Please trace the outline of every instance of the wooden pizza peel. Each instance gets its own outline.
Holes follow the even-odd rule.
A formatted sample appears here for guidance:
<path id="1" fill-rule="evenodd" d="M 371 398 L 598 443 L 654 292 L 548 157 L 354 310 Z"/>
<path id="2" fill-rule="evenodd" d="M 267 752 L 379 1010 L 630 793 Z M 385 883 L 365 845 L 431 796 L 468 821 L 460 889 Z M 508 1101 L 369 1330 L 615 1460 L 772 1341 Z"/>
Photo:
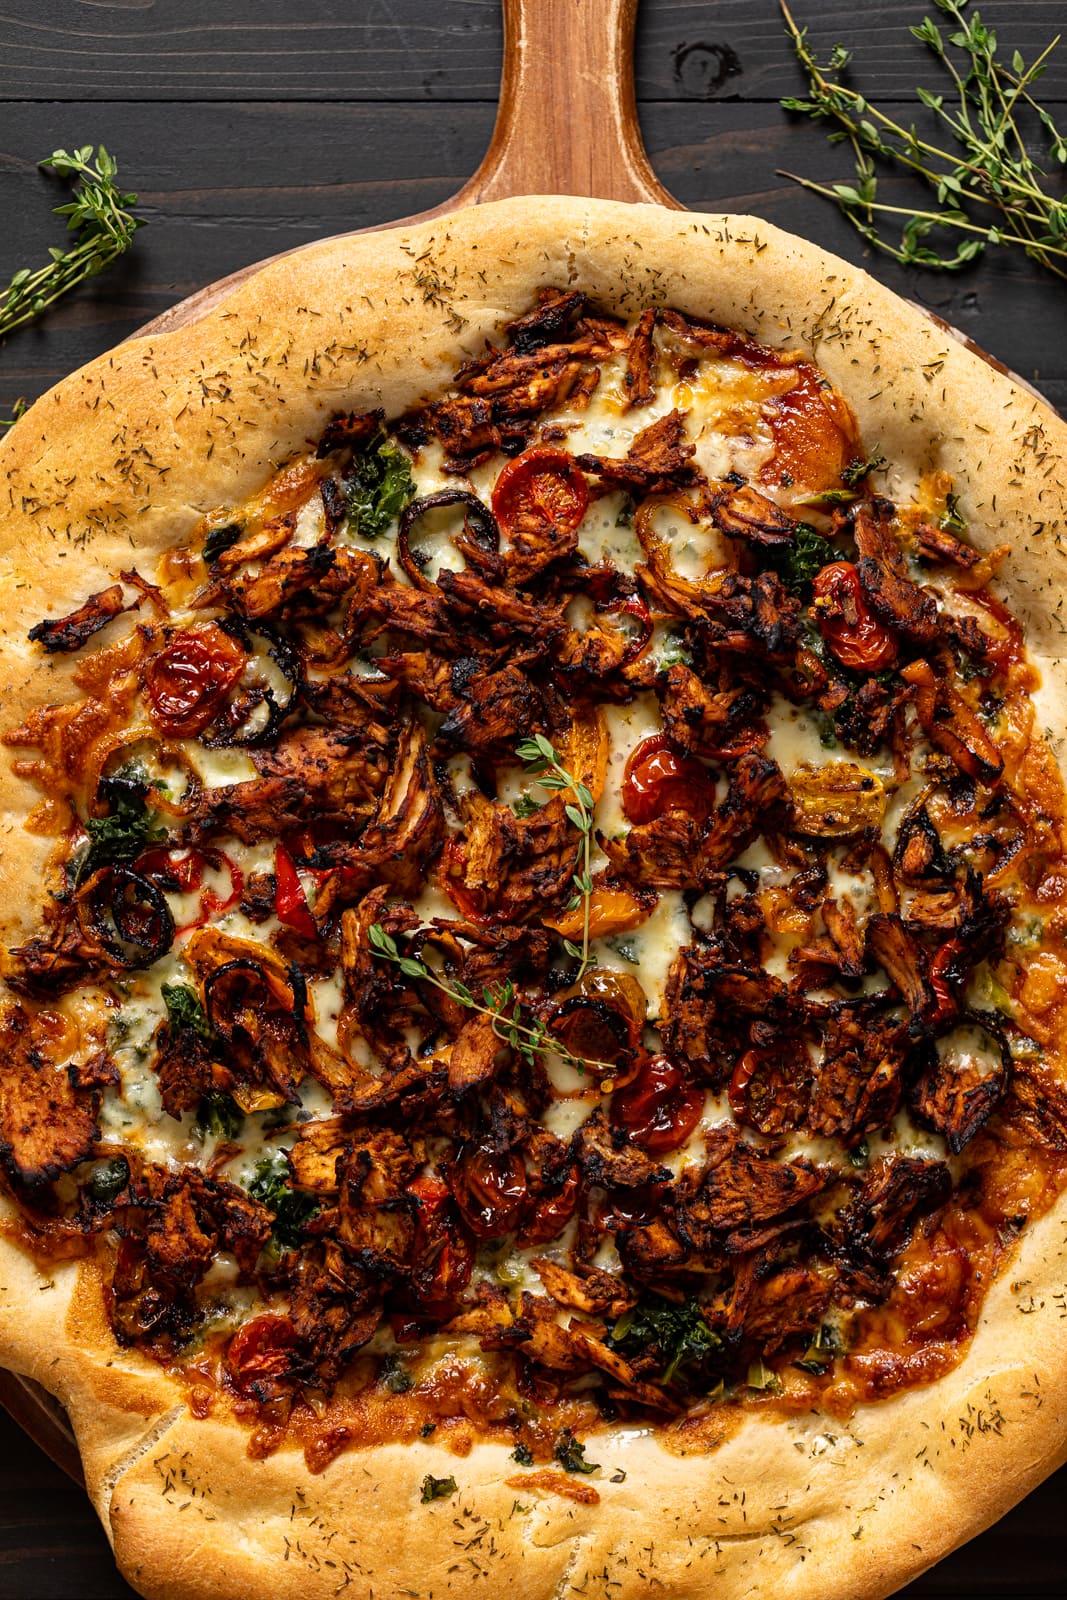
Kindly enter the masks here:
<path id="1" fill-rule="evenodd" d="M 658 181 L 645 152 L 638 122 L 634 80 L 633 45 L 638 0 L 502 0 L 504 27 L 503 67 L 498 112 L 490 145 L 474 176 L 452 197 L 437 206 L 363 233 L 424 222 L 472 205 L 524 195 L 561 194 L 685 209 Z M 75 1438 L 64 1409 L 46 1390 L 30 1380 L 0 1370 L 0 1404 L 73 1480 L 84 1482 Z M 196 322 L 265 265 L 315 246 L 305 245 L 248 266 L 201 289 L 140 329 L 138 336 L 163 334 Z M 1045 403 L 1042 395 L 958 330 L 923 307 L 916 307 L 936 325 Z"/>

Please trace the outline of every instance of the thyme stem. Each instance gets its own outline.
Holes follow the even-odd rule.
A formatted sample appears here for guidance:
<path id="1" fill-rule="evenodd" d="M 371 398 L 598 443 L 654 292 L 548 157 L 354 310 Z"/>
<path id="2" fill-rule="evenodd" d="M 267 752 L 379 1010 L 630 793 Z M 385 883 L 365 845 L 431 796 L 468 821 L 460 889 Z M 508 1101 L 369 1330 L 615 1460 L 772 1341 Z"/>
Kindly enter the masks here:
<path id="1" fill-rule="evenodd" d="M 130 209 L 138 202 L 136 194 L 122 192 L 116 187 L 117 163 L 102 144 L 95 152 L 90 144 L 70 153 L 60 149 L 39 164 L 74 183 L 74 197 L 69 203 L 54 208 L 55 214 L 66 217 L 68 230 L 79 236 L 68 250 L 50 246 L 48 263 L 34 270 L 25 268 L 15 272 L 5 290 L 0 290 L 0 338 L 34 319 L 83 281 L 102 272 L 129 248 L 135 232 L 146 223 Z"/>
<path id="2" fill-rule="evenodd" d="M 916 97 L 950 133 L 957 148 L 945 148 L 919 135 L 914 125 L 904 127 L 840 79 L 852 57 L 841 45 L 835 46 L 825 67 L 819 62 L 785 0 L 780 1 L 785 24 L 809 84 L 810 99 L 785 98 L 782 107 L 836 125 L 829 138 L 850 144 L 855 164 L 855 182 L 824 185 L 785 171 L 780 174 L 833 201 L 868 242 L 902 263 L 955 271 L 980 254 L 988 243 L 1016 246 L 1057 276 L 1067 279 L 1067 197 L 1054 195 L 1015 116 L 1024 107 L 1038 119 L 1052 163 L 1067 166 L 1067 142 L 1048 111 L 1029 93 L 1060 39 L 1053 39 L 1028 67 L 1017 50 L 1009 66 L 998 57 L 997 37 L 976 11 L 964 16 L 968 0 L 933 0 L 951 26 L 947 38 L 929 15 L 909 32 L 932 52 L 948 78 L 954 97 L 917 88 Z M 879 201 L 876 159 L 908 171 L 935 191 L 938 209 L 912 209 Z M 935 229 L 963 235 L 953 253 L 924 243 Z M 877 218 L 905 217 L 899 244 L 880 232 Z M 962 54 L 961 65 L 951 52 Z"/>
<path id="3" fill-rule="evenodd" d="M 530 1026 L 521 1021 L 521 1007 L 511 983 L 498 985 L 495 992 L 485 988 L 482 1003 L 461 983 L 443 980 L 422 961 L 401 954 L 395 942 L 377 922 L 368 929 L 368 941 L 373 954 L 397 966 L 406 976 L 429 984 L 464 1008 L 492 1019 L 494 1032 L 531 1062 L 538 1055 L 557 1054 L 565 1064 L 581 1071 L 589 1070 L 601 1075 L 613 1075 L 618 1069 L 615 1063 L 576 1056 L 559 1040 L 550 1034 L 538 1020 Z"/>
<path id="4" fill-rule="evenodd" d="M 515 751 L 542 788 L 569 792 L 574 799 L 564 807 L 567 817 L 580 835 L 581 869 L 572 879 L 576 893 L 566 909 L 573 910 L 582 905 L 583 932 L 581 947 L 564 938 L 564 948 L 579 961 L 578 981 L 595 961 L 596 957 L 590 955 L 590 916 L 593 887 L 591 873 L 591 854 L 594 801 L 588 787 L 577 779 L 563 766 L 560 755 L 545 735 L 537 734 L 530 739 L 522 741 Z"/>

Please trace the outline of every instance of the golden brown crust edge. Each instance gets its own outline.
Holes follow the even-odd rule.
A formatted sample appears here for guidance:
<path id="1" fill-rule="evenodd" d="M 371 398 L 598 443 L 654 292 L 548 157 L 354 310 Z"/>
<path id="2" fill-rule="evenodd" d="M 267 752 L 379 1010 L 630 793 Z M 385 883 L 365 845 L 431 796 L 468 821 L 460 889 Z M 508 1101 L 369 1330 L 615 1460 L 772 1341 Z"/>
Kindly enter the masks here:
<path id="1" fill-rule="evenodd" d="M 579 283 L 607 306 L 627 313 L 651 297 L 811 354 L 851 401 L 864 434 L 909 476 L 934 466 L 953 473 L 977 543 L 1015 545 L 1002 583 L 1045 670 L 1044 720 L 1063 704 L 1057 653 L 1064 609 L 1067 428 L 1053 413 L 860 271 L 753 218 L 704 216 L 589 201 L 538 198 L 483 207 L 421 227 L 328 242 L 266 268 L 194 327 L 131 343 L 71 377 L 37 404 L 0 450 L 7 492 L 0 552 L 0 683 L 6 683 L 0 722 L 9 727 L 29 706 L 70 694 L 68 666 L 40 662 L 24 638 L 29 624 L 74 606 L 107 574 L 183 539 L 206 509 L 250 493 L 271 463 L 314 437 L 331 411 L 380 403 L 395 412 L 439 385 L 544 283 Z M 769 1423 L 756 1415 L 710 1456 L 668 1456 L 642 1428 L 596 1439 L 598 1507 L 503 1484 L 519 1471 L 500 1448 L 481 1446 L 463 1461 L 428 1444 L 345 1454 L 314 1478 L 294 1451 L 250 1462 L 243 1431 L 188 1416 L 178 1387 L 147 1362 L 111 1346 L 95 1285 L 64 1264 L 43 1281 L 15 1246 L 0 1241 L 0 1357 L 53 1390 L 72 1412 L 92 1493 L 128 1577 L 149 1597 L 228 1600 L 257 1588 L 278 1597 L 389 1592 L 391 1585 L 458 1597 L 510 1583 L 522 1596 L 637 1595 L 655 1578 L 679 1597 L 785 1591 L 796 1598 L 886 1594 L 998 1516 L 1067 1456 L 1067 1316 L 1062 1289 L 1067 1213 L 1062 1207 L 1033 1228 L 987 1300 L 980 1331 L 960 1367 L 938 1384 L 859 1411 L 847 1426 L 821 1416 Z M 0 885 L 9 931 L 35 917 L 28 895 L 45 847 L 18 828 L 34 793 L 5 771 L 1 779 Z M 457 1478 L 457 1498 L 422 1506 L 418 1486 L 426 1473 Z"/>

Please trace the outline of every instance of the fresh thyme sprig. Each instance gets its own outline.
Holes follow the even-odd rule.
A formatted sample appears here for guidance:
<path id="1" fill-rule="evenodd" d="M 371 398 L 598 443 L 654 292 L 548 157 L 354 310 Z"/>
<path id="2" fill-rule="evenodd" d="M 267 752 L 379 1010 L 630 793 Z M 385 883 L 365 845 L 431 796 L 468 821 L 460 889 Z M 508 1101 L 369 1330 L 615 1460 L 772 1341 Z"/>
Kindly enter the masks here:
<path id="1" fill-rule="evenodd" d="M 401 954 L 395 940 L 376 922 L 368 930 L 369 945 L 375 955 L 397 966 L 405 976 L 429 984 L 464 1008 L 491 1018 L 494 1032 L 532 1064 L 538 1056 L 556 1055 L 567 1065 L 579 1071 L 592 1071 L 601 1075 L 612 1075 L 618 1070 L 614 1063 L 575 1056 L 561 1041 L 550 1034 L 541 1020 L 535 1017 L 526 1022 L 512 982 L 502 982 L 483 988 L 481 1001 L 477 999 L 467 986 L 458 981 L 442 979 L 423 961 Z"/>
<path id="2" fill-rule="evenodd" d="M 69 153 L 61 149 L 39 164 L 59 176 L 74 181 L 74 199 L 54 209 L 56 214 L 67 217 L 67 229 L 79 236 L 68 250 L 49 247 L 50 262 L 35 270 L 25 268 L 15 272 L 6 289 L 0 292 L 0 338 L 33 319 L 83 281 L 102 272 L 128 249 L 134 234 L 147 220 L 131 211 L 137 200 L 136 194 L 122 192 L 116 187 L 117 163 L 102 144 L 94 154 L 91 144 Z"/>
<path id="3" fill-rule="evenodd" d="M 590 954 L 590 905 L 593 888 L 591 872 L 591 854 L 594 803 L 591 791 L 563 766 L 559 754 L 546 736 L 537 733 L 517 746 L 516 753 L 541 788 L 554 791 L 570 791 L 575 801 L 565 806 L 565 814 L 581 837 L 581 869 L 572 879 L 576 893 L 567 906 L 568 911 L 583 907 L 583 930 L 581 947 L 568 939 L 563 940 L 565 951 L 580 962 L 578 980 L 597 959 Z"/>
<path id="4" fill-rule="evenodd" d="M 792 173 L 780 174 L 836 202 L 846 217 L 870 243 L 902 263 L 955 271 L 978 256 L 988 243 L 1016 246 L 1060 278 L 1067 278 L 1067 198 L 1050 193 L 1050 177 L 1032 154 L 1019 119 L 1021 113 L 1037 120 L 1052 163 L 1067 166 L 1067 141 L 1050 114 L 1030 93 L 1060 38 L 1053 39 L 1029 67 L 1015 50 L 1010 66 L 998 58 L 998 39 L 976 11 L 965 17 L 966 0 L 933 0 L 949 21 L 948 37 L 930 16 L 908 31 L 931 51 L 949 78 L 949 96 L 917 87 L 917 98 L 951 134 L 955 149 L 921 137 L 914 125 L 904 127 L 840 80 L 852 57 L 842 45 L 834 46 L 826 67 L 819 63 L 808 42 L 808 29 L 797 26 L 786 0 L 780 0 L 788 31 L 809 82 L 811 99 L 784 98 L 782 107 L 836 125 L 829 139 L 851 145 L 857 171 L 854 183 L 820 184 Z M 934 190 L 937 207 L 914 210 L 878 200 L 877 158 L 905 169 Z M 939 228 L 961 236 L 954 250 L 923 243 Z M 877 224 L 880 217 L 904 217 L 899 242 L 885 236 Z"/>

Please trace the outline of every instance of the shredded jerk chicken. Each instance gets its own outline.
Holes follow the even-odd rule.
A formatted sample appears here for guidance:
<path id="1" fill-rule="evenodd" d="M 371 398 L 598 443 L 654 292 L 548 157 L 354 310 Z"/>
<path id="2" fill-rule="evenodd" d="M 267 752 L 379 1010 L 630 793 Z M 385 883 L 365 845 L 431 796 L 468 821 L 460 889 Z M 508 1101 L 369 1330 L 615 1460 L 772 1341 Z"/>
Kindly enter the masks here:
<path id="1" fill-rule="evenodd" d="M 38 930 L 6 954 L 0 1165 L 36 1251 L 99 1254 L 114 1334 L 190 1374 L 259 1422 L 254 1448 L 268 1450 L 301 1417 L 348 1415 L 346 1439 L 407 1435 L 394 1396 L 424 1429 L 476 1425 L 574 1467 L 576 1432 L 624 1413 L 672 1418 L 753 1395 L 838 1409 L 934 1376 L 960 1357 L 989 1282 L 1022 1226 L 1051 1203 L 1067 1168 L 1067 1094 L 1053 1052 L 1066 960 L 1046 911 L 1063 900 L 1060 779 L 1032 727 L 1033 671 L 943 480 L 931 477 L 891 502 L 844 403 L 807 361 L 654 306 L 626 327 L 573 292 L 548 291 L 457 377 L 452 391 L 401 417 L 341 414 L 248 505 L 221 510 L 148 578 L 132 571 L 30 634 L 46 652 L 77 653 L 74 700 L 36 710 L 5 738 L 47 797 L 58 845 Z"/>

